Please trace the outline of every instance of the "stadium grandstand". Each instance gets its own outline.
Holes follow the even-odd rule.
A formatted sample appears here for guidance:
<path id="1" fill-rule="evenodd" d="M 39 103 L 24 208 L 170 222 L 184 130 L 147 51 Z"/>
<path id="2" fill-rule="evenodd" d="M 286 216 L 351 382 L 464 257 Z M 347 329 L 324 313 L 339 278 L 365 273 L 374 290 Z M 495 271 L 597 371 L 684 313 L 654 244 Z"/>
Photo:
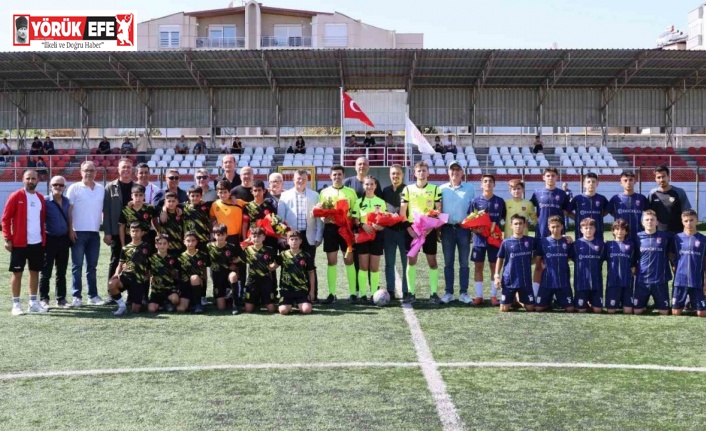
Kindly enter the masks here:
<path id="1" fill-rule="evenodd" d="M 165 168 L 175 167 L 186 176 L 201 166 L 211 170 L 215 178 L 220 168 L 219 148 L 224 139 L 229 147 L 236 133 L 243 141 L 243 153 L 238 156 L 238 167 L 250 165 L 261 180 L 281 167 L 308 166 L 316 168 L 320 187 L 328 182 L 330 166 L 341 161 L 351 167 L 358 156 L 368 156 L 375 173 L 385 184 L 387 175 L 380 169 L 396 163 L 408 166 L 424 158 L 432 168 L 432 181 L 444 181 L 449 160 L 458 160 L 471 180 L 486 172 L 495 173 L 501 181 L 522 176 L 527 182 L 539 181 L 543 166 L 559 166 L 563 181 L 576 184 L 583 172 L 597 172 L 608 189 L 624 169 L 636 170 L 642 192 L 654 187 L 653 168 L 664 163 L 672 168 L 672 180 L 684 188 L 696 204 L 706 162 L 706 52 L 651 50 L 448 50 L 424 49 L 237 50 L 183 50 L 124 53 L 0 53 L 0 125 L 13 152 L 1 169 L 0 195 L 16 188 L 22 169 L 36 162 L 29 153 L 33 130 L 52 135 L 58 154 L 45 157 L 49 176 L 62 174 L 71 182 L 79 179 L 79 162 L 91 157 L 101 168 L 98 180 L 106 181 L 116 176 L 119 147 L 124 135 L 146 134 L 150 146 L 145 157 L 158 184 Z M 450 136 L 457 147 L 457 153 L 423 155 L 404 144 L 404 115 L 420 127 L 431 143 L 438 134 L 443 142 Z M 361 104 L 376 124 L 375 128 L 343 122 L 347 145 L 342 145 L 340 87 L 362 100 L 371 93 L 369 105 Z M 203 135 L 209 150 L 204 154 L 175 154 L 174 147 L 182 133 L 192 149 L 197 135 Z M 378 144 L 372 148 L 351 145 L 350 135 L 355 132 L 361 145 L 364 133 L 371 132 Z M 307 145 L 303 154 L 286 153 L 297 135 L 303 135 Z M 108 133 L 114 155 L 97 154 L 98 142 Z M 544 152 L 532 153 L 535 135 L 541 135 Z M 72 130 L 72 136 L 54 137 L 55 130 Z"/>

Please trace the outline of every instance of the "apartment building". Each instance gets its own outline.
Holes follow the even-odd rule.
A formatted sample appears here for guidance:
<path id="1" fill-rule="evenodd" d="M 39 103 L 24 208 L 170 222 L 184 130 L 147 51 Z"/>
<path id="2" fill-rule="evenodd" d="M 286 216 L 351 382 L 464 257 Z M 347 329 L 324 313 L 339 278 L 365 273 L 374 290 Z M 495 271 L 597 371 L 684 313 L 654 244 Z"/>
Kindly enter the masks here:
<path id="1" fill-rule="evenodd" d="M 706 33 L 706 20 L 704 20 L 704 13 L 706 8 L 706 4 L 702 4 L 688 13 L 688 38 L 686 44 L 686 50 L 701 50 L 706 49 L 706 45 L 704 41 L 704 36 Z"/>
<path id="2" fill-rule="evenodd" d="M 369 25 L 340 13 L 287 9 L 264 6 L 256 1 L 249 1 L 243 6 L 191 12 L 180 12 L 143 22 L 137 24 L 137 50 L 212 49 L 320 49 L 373 48 L 377 49 L 392 48 L 423 48 L 423 33 L 399 33 Z"/>

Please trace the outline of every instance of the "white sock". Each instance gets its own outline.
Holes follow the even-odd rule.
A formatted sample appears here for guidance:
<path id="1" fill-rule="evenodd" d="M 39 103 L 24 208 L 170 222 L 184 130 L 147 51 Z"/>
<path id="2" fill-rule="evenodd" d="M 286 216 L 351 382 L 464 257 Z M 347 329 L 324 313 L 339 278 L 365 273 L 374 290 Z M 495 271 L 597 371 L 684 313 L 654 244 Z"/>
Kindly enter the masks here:
<path id="1" fill-rule="evenodd" d="M 532 285 L 533 291 L 535 298 L 537 297 L 540 285 L 539 283 L 533 282 Z"/>
<path id="2" fill-rule="evenodd" d="M 491 298 L 496 298 L 497 296 L 497 289 L 495 285 L 495 283 L 491 283 L 490 290 L 491 293 L 490 294 Z"/>
<path id="3" fill-rule="evenodd" d="M 116 301 L 119 308 L 126 308 L 126 305 L 123 298 L 122 297 Z"/>
<path id="4" fill-rule="evenodd" d="M 481 298 L 483 297 L 483 282 L 481 281 L 476 281 L 475 283 L 475 287 L 476 297 Z"/>

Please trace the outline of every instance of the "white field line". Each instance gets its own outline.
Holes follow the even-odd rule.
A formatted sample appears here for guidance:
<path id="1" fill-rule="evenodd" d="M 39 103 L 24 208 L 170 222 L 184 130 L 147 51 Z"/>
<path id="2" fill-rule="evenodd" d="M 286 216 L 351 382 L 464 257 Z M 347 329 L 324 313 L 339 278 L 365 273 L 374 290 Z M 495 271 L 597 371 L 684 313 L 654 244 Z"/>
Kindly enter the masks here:
<path id="1" fill-rule="evenodd" d="M 432 354 L 411 304 L 402 304 L 403 312 L 411 333 L 412 339 L 417 355 L 421 369 L 433 398 L 436 405 L 437 412 L 445 431 L 465 430 L 465 427 L 447 391 L 445 383 Z M 396 290 L 401 288 L 401 278 L 396 270 L 395 278 Z"/>
<path id="2" fill-rule="evenodd" d="M 695 367 L 671 366 L 648 364 L 622 364 L 600 363 L 564 363 L 542 362 L 447 362 L 443 363 L 441 362 L 436 365 L 445 368 L 554 368 L 577 369 L 625 370 L 658 371 L 687 372 L 706 373 L 706 367 Z"/>
<path id="3" fill-rule="evenodd" d="M 0 374 L 0 381 L 60 377 L 71 377 L 147 373 L 192 372 L 210 371 L 292 369 L 332 369 L 355 368 L 412 368 L 421 367 L 422 363 L 416 362 L 337 362 L 333 363 L 291 363 L 231 364 L 188 366 L 103 369 L 24 372 Z M 669 366 L 649 364 L 575 363 L 528 362 L 436 362 L 438 368 L 483 368 L 487 369 L 500 368 L 552 368 L 577 369 L 622 370 L 706 373 L 706 367 L 693 367 Z"/>
<path id="4" fill-rule="evenodd" d="M 350 368 L 414 368 L 419 367 L 419 363 L 415 362 L 335 362 L 331 363 L 289 363 L 231 364 L 187 366 L 161 367 L 126 368 L 77 370 L 25 372 L 0 374 L 0 380 L 12 380 L 57 377 L 91 376 L 142 373 L 194 372 L 220 370 L 260 370 L 283 369 L 327 369 Z"/>

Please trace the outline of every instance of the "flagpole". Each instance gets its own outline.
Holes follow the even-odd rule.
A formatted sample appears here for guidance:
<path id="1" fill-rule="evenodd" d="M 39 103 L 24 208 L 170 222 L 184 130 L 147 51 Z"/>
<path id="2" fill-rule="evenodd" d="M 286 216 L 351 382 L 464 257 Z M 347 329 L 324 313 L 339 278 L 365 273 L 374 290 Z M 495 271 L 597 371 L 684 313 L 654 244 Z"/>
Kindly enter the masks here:
<path id="1" fill-rule="evenodd" d="M 340 128 L 341 132 L 340 155 L 340 165 L 344 167 L 344 149 L 345 143 L 344 120 L 344 116 L 343 95 L 344 89 L 340 86 L 340 117 L 341 115 L 340 122 L 341 126 Z"/>

